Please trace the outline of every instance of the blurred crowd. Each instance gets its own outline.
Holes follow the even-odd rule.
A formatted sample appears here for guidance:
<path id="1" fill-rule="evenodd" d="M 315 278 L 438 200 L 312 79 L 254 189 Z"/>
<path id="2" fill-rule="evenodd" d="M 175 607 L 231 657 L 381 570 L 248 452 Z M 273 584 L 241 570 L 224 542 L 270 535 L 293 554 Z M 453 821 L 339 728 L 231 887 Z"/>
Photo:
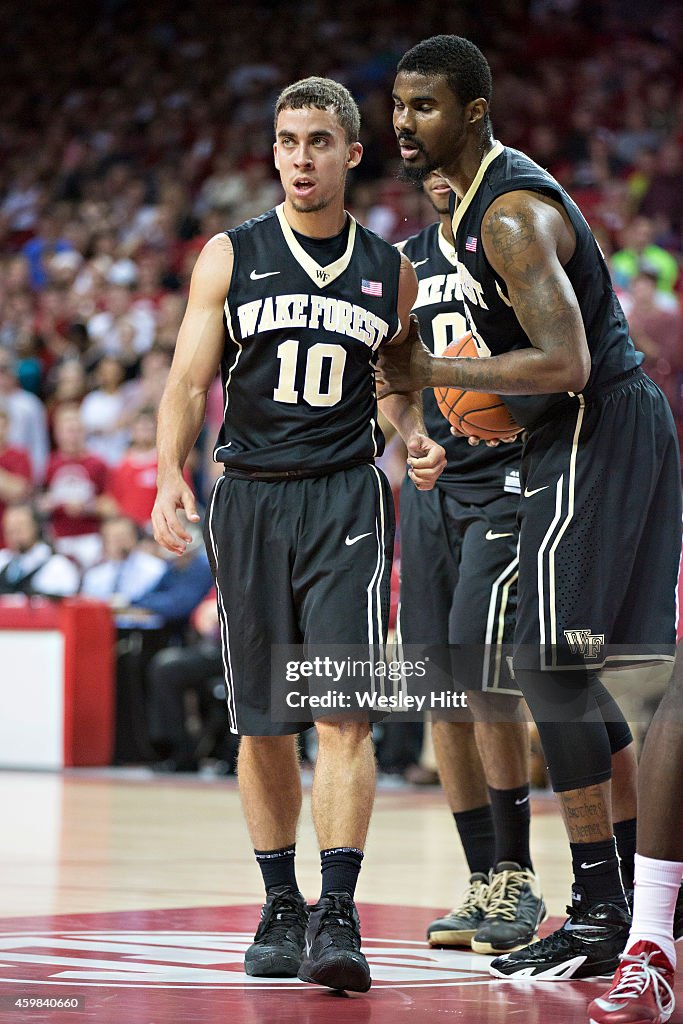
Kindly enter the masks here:
<path id="1" fill-rule="evenodd" d="M 153 420 L 176 337 L 196 255 L 209 236 L 275 205 L 282 196 L 272 166 L 272 107 L 279 88 L 296 77 L 318 73 L 344 80 L 361 103 L 365 157 L 353 177 L 348 205 L 359 219 L 393 242 L 421 228 L 432 216 L 421 195 L 400 181 L 391 123 L 390 90 L 397 58 L 417 39 L 437 31 L 461 32 L 481 43 L 494 68 L 493 120 L 497 136 L 549 168 L 578 200 L 612 264 L 615 280 L 647 365 L 679 413 L 682 360 L 679 263 L 683 244 L 683 27 L 674 1 L 646 11 L 623 1 L 544 0 L 415 5 L 350 1 L 337 10 L 320 1 L 191 6 L 158 0 L 143 5 L 105 0 L 56 19 L 42 0 L 34 5 L 0 7 L 0 72 L 4 96 L 0 124 L 0 401 L 9 418 L 3 442 L 30 460 L 30 478 L 55 537 L 74 532 L 53 492 L 65 474 L 55 469 L 61 406 L 79 407 L 85 453 L 107 464 L 107 479 L 95 481 L 90 527 L 115 508 L 144 523 L 147 507 L 136 487 L 153 476 Z M 14 454 L 0 482 L 1 498 L 26 495 L 8 476 L 27 476 Z M 206 460 L 198 457 L 194 468 L 201 493 L 206 493 Z M 220 398 L 213 397 L 208 434 L 220 415 Z"/>
<path id="2" fill-rule="evenodd" d="M 118 594 L 112 550 L 146 549 L 146 570 L 140 576 L 152 591 L 169 568 L 148 537 L 156 474 L 155 423 L 196 256 L 211 235 L 270 208 L 282 199 L 272 160 L 272 108 L 282 85 L 311 73 L 329 76 L 346 83 L 361 104 L 365 153 L 351 180 L 348 205 L 357 218 L 393 243 L 422 228 L 434 215 L 419 192 L 399 180 L 397 150 L 391 126 L 391 86 L 398 57 L 419 39 L 441 31 L 467 35 L 482 47 L 494 68 L 493 131 L 505 144 L 523 149 L 558 178 L 580 204 L 605 253 L 647 371 L 659 382 L 682 424 L 683 341 L 680 267 L 683 244 L 683 26 L 676 0 L 645 8 L 629 0 L 483 0 L 411 5 L 395 0 L 334 5 L 318 0 L 188 5 L 172 0 L 101 0 L 56 15 L 46 0 L 27 5 L 0 5 L 0 496 L 0 577 L 6 594 L 16 588 L 16 557 L 27 544 L 55 560 L 50 571 L 34 569 L 23 590 L 39 592 L 57 581 L 65 594 L 97 586 Z M 210 397 L 207 425 L 187 470 L 204 501 L 215 471 L 209 453 L 223 411 L 218 381 Z"/>

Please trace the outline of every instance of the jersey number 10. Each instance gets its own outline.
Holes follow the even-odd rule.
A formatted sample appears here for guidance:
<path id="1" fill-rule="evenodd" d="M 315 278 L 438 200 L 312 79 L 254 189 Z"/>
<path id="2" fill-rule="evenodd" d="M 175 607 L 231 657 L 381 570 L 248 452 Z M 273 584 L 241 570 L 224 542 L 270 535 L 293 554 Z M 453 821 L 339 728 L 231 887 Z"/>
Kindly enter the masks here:
<path id="1" fill-rule="evenodd" d="M 346 350 L 340 345 L 328 343 L 316 343 L 309 348 L 305 354 L 305 370 L 303 398 L 306 403 L 315 407 L 328 407 L 336 405 L 342 398 L 342 381 L 346 358 Z M 299 352 L 299 340 L 293 339 L 282 342 L 277 348 L 277 357 L 280 362 L 279 379 L 276 387 L 273 392 L 273 399 L 281 403 L 294 404 L 299 403 L 299 392 L 295 388 L 295 384 Z M 326 389 L 323 391 L 323 375 L 326 371 L 327 376 Z"/>

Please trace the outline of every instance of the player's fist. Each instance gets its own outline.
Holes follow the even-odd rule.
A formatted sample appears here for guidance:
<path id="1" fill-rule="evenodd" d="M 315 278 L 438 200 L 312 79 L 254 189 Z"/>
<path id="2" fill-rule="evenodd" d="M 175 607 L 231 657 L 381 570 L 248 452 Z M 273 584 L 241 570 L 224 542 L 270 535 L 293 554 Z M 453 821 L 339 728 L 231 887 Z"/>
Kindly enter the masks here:
<path id="1" fill-rule="evenodd" d="M 420 391 L 429 385 L 431 374 L 431 353 L 422 340 L 419 331 L 419 322 L 415 314 L 411 314 L 408 332 L 404 340 L 395 344 L 385 344 L 380 351 L 380 355 L 376 370 L 377 398 L 381 399 L 393 394 Z"/>
<path id="2" fill-rule="evenodd" d="M 407 443 L 408 458 L 407 456 L 408 475 L 418 490 L 431 490 L 446 467 L 447 461 L 444 448 L 426 435 L 415 432 Z"/>

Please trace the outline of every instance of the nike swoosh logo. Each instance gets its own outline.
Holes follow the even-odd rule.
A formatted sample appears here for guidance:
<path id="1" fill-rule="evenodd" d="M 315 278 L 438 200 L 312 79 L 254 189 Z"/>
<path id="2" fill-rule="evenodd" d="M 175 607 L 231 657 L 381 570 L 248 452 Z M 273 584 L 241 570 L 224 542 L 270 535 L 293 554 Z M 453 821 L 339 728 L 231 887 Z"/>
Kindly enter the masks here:
<path id="1" fill-rule="evenodd" d="M 309 956 L 312 948 L 312 944 L 310 943 L 308 939 L 306 939 L 305 942 L 305 950 L 306 956 Z"/>
<path id="2" fill-rule="evenodd" d="M 429 261 L 430 258 L 426 258 L 424 259 L 419 261 L 413 262 L 412 263 L 413 268 L 416 268 L 424 264 Z"/>
<path id="3" fill-rule="evenodd" d="M 515 801 L 515 805 L 521 805 L 528 801 L 529 801 L 530 798 L 528 794 L 527 796 L 521 799 L 516 799 Z"/>
<path id="4" fill-rule="evenodd" d="M 492 540 L 506 537 L 513 536 L 513 532 L 501 533 L 495 533 L 489 529 L 486 534 L 485 537 L 486 540 Z"/>
<path id="5" fill-rule="evenodd" d="M 599 862 L 587 863 L 583 862 L 581 865 L 581 869 L 585 870 L 607 863 L 607 859 Z"/>
<path id="6" fill-rule="evenodd" d="M 615 1003 L 603 998 L 598 998 L 595 1003 L 602 1009 L 608 1012 L 619 1011 L 625 1008 L 627 1004 L 625 1003 Z"/>
<path id="7" fill-rule="evenodd" d="M 277 275 L 281 273 L 280 271 L 269 272 L 263 273 L 258 273 L 253 269 L 250 274 L 250 279 L 254 281 L 271 276 Z"/>
<path id="8" fill-rule="evenodd" d="M 542 487 L 530 490 L 526 487 L 524 491 L 524 496 L 528 498 L 548 488 L 551 485 L 546 485 Z"/>
<path id="9" fill-rule="evenodd" d="M 351 546 L 356 543 L 360 540 L 368 536 L 372 536 L 372 531 L 357 536 L 351 539 L 347 534 L 345 541 L 346 546 Z"/>
<path id="10" fill-rule="evenodd" d="M 574 924 L 570 922 L 566 922 L 562 930 L 572 931 L 593 932 L 601 932 L 605 930 L 602 926 L 593 926 L 581 924 Z"/>

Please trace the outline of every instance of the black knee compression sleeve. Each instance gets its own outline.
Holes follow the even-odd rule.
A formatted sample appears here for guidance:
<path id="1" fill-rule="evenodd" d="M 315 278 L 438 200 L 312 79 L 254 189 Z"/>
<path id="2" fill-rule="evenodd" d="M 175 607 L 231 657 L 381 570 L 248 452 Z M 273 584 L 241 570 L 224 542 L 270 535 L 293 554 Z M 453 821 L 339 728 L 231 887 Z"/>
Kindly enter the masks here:
<path id="1" fill-rule="evenodd" d="M 597 676 L 593 675 L 590 684 L 590 690 L 599 708 L 605 724 L 609 740 L 611 753 L 615 754 L 633 742 L 633 737 L 629 726 L 616 702 Z"/>
<path id="2" fill-rule="evenodd" d="M 515 670 L 515 679 L 526 699 L 537 726 L 554 792 L 561 792 L 588 787 L 605 781 L 611 777 L 611 746 L 607 727 L 586 675 L 580 672 L 539 672 Z"/>

